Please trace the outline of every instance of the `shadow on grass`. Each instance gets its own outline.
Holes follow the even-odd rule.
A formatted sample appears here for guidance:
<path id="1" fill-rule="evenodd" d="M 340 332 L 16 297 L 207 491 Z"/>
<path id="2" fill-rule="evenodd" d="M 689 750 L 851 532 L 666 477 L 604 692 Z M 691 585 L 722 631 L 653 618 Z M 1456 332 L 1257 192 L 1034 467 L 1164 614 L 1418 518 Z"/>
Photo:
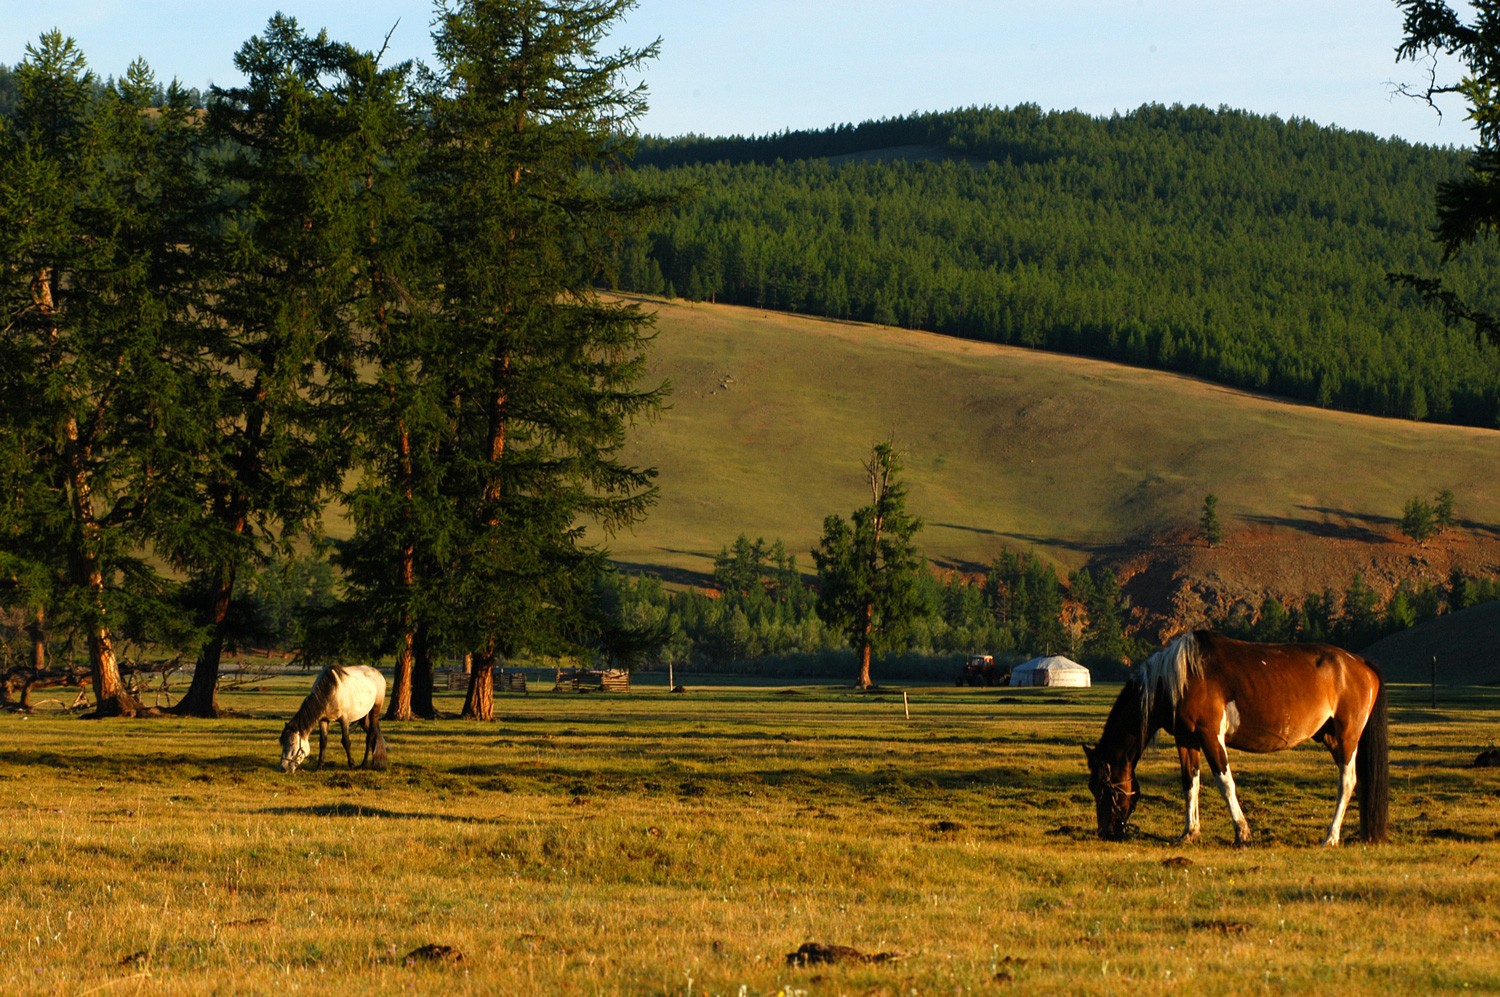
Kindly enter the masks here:
<path id="1" fill-rule="evenodd" d="M 697 571 L 691 569 L 660 564 L 640 562 L 616 561 L 615 566 L 622 574 L 654 577 L 665 583 L 700 588 L 712 587 L 714 583 L 711 572 Z M 670 553 L 681 553 L 704 558 L 709 556 L 698 552 L 672 551 Z"/>
<path id="2" fill-rule="evenodd" d="M 482 818 L 445 814 L 433 811 L 412 812 L 398 811 L 383 808 L 345 802 L 294 807 L 288 806 L 263 808 L 252 812 L 265 815 L 343 818 L 375 818 L 389 820 L 433 820 L 452 823 L 473 824 L 490 823 Z"/>

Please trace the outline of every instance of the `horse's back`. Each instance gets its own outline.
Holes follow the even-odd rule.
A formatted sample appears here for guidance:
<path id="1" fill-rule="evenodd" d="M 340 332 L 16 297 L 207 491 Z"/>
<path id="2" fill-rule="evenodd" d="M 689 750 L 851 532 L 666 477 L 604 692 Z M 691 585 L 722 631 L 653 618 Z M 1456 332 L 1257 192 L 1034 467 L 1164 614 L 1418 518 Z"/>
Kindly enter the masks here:
<path id="1" fill-rule="evenodd" d="M 1278 750 L 1314 736 L 1330 719 L 1358 714 L 1361 727 L 1381 684 L 1379 673 L 1360 656 L 1329 644 L 1311 643 L 1282 644 L 1245 642 L 1205 632 L 1198 635 L 1204 658 L 1205 694 L 1234 707 L 1226 726 L 1232 745 L 1243 750 L 1260 751 Z"/>
<path id="2" fill-rule="evenodd" d="M 337 706 L 340 715 L 345 719 L 360 719 L 383 706 L 386 690 L 385 676 L 376 668 L 366 665 L 334 665 L 324 670 L 331 687 L 331 703 Z"/>
<path id="3" fill-rule="evenodd" d="M 1260 643 L 1239 640 L 1199 631 L 1198 638 L 1203 651 L 1205 672 L 1229 691 L 1236 687 L 1263 686 L 1288 690 L 1298 695 L 1321 694 L 1339 695 L 1352 687 L 1362 692 L 1379 685 L 1380 674 L 1371 663 L 1354 653 L 1326 643 Z"/>

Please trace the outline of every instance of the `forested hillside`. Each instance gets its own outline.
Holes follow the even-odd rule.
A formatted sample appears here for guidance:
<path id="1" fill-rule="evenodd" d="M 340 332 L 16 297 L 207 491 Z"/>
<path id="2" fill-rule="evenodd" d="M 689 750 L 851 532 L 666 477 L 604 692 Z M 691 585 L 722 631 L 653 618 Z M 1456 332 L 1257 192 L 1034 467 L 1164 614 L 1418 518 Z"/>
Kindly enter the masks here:
<path id="1" fill-rule="evenodd" d="M 1098 118 L 1022 107 L 971 109 L 761 138 L 647 140 L 636 160 L 636 173 L 650 183 L 690 182 L 696 195 L 618 251 L 617 281 L 626 289 L 898 325 L 1168 369 L 1339 408 L 1410 418 L 1495 426 L 1500 398 L 1500 355 L 1387 281 L 1389 272 L 1433 273 L 1440 261 L 1430 236 L 1435 186 L 1461 169 L 1465 153 L 1224 109 L 1147 106 L 1127 115 Z M 1492 247 L 1449 267 L 1450 286 L 1487 304 L 1484 280 L 1500 259 Z"/>

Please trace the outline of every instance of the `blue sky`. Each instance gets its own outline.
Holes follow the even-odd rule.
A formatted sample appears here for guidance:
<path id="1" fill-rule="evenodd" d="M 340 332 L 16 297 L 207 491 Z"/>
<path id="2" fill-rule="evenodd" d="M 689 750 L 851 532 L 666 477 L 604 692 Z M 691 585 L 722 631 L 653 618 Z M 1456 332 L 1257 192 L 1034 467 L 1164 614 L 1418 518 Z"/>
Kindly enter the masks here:
<path id="1" fill-rule="evenodd" d="M 1392 83 L 1420 84 L 1423 68 L 1393 61 L 1401 30 L 1401 14 L 1389 0 L 925 0 L 642 0 L 617 33 L 618 45 L 640 45 L 660 36 L 663 53 L 645 74 L 652 108 L 641 129 L 652 134 L 762 134 L 972 105 L 1012 106 L 1022 102 L 1105 115 L 1149 102 L 1221 105 L 1434 144 L 1469 145 L 1471 133 L 1460 106 L 1448 106 L 1441 119 L 1425 106 L 1391 93 Z M 396 58 L 429 58 L 431 4 L 422 0 L 200 2 L 191 0 L 13 0 L 0 23 L 0 62 L 14 65 L 41 32 L 55 26 L 74 37 L 100 75 L 119 75 L 134 57 L 144 56 L 162 79 L 176 76 L 191 86 L 236 83 L 232 53 L 278 9 L 364 48 L 377 49 L 394 26 L 389 52 Z"/>

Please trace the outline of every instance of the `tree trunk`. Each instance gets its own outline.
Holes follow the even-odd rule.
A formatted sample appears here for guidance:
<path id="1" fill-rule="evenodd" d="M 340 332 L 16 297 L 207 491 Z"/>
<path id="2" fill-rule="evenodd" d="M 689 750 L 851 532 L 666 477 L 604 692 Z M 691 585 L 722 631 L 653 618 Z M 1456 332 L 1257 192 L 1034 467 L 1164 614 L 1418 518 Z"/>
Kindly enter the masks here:
<path id="1" fill-rule="evenodd" d="M 416 629 L 414 648 L 414 662 L 412 708 L 414 715 L 429 720 L 438 718 L 438 713 L 433 703 L 434 685 L 434 674 L 430 643 L 427 636 L 427 627 L 420 623 Z"/>
<path id="2" fill-rule="evenodd" d="M 493 721 L 493 669 L 496 655 L 492 650 L 474 656 L 469 679 L 468 691 L 462 714 L 462 719 L 488 721 Z"/>
<path id="3" fill-rule="evenodd" d="M 83 592 L 91 613 L 87 625 L 87 633 L 96 717 L 135 716 L 143 709 L 123 683 L 106 616 L 104 575 L 97 553 L 101 545 L 101 528 L 94 516 L 92 486 L 87 469 L 87 446 L 81 441 L 77 421 L 69 418 L 63 428 L 72 518 L 78 529 L 70 555 L 74 584 Z"/>
<path id="4" fill-rule="evenodd" d="M 863 612 L 862 631 L 862 638 L 859 644 L 859 667 L 856 683 L 856 688 L 863 689 L 870 689 L 872 684 L 870 673 L 871 669 L 872 649 L 871 635 L 873 626 L 873 603 L 866 603 Z"/>
<path id="5" fill-rule="evenodd" d="M 123 683 L 109 628 L 101 624 L 90 626 L 88 639 L 92 673 L 92 684 L 96 702 L 93 716 L 97 718 L 114 717 L 135 717 L 143 710 L 142 706 Z"/>
<path id="6" fill-rule="evenodd" d="M 45 607 L 38 606 L 32 619 L 28 622 L 26 630 L 32 647 L 31 666 L 38 671 L 45 670 L 47 662 L 45 634 Z"/>
<path id="7" fill-rule="evenodd" d="M 232 561 L 220 566 L 212 587 L 208 638 L 200 650 L 188 692 L 172 711 L 177 715 L 214 719 L 222 715 L 216 697 L 225 641 L 224 628 L 229 615 L 238 574 L 238 565 Z M 263 375 L 258 372 L 251 387 L 251 403 L 247 411 L 244 431 L 235 460 L 235 477 L 213 500 L 213 517 L 223 522 L 234 536 L 243 537 L 248 527 L 252 502 L 249 496 L 255 482 L 264 472 L 264 464 L 260 457 L 264 449 L 263 432 L 266 417 L 265 406 L 268 393 L 263 383 Z"/>
<path id="8" fill-rule="evenodd" d="M 403 498 L 402 522 L 407 534 L 402 545 L 397 573 L 397 580 L 403 607 L 401 614 L 402 643 L 395 667 L 390 700 L 385 720 L 413 720 L 413 677 L 415 658 L 416 626 L 409 608 L 415 579 L 415 547 L 410 538 L 414 499 L 410 434 L 404 420 L 398 420 L 396 430 L 397 453 Z M 396 402 L 396 392 L 393 386 L 390 391 L 392 402 Z"/>
<path id="9" fill-rule="evenodd" d="M 224 638 L 218 627 L 214 627 L 213 635 L 205 642 L 199 653 L 188 690 L 183 697 L 170 711 L 174 715 L 211 719 L 219 718 L 222 714 L 216 700 L 216 692 L 224 644 Z"/>
<path id="10" fill-rule="evenodd" d="M 492 364 L 492 376 L 495 387 L 489 399 L 489 421 L 487 439 L 488 470 L 480 508 L 484 524 L 492 529 L 499 524 L 499 504 L 502 492 L 501 464 L 504 454 L 508 421 L 508 378 L 511 357 L 507 354 L 494 360 Z M 490 645 L 482 652 L 474 653 L 470 668 L 468 692 L 462 714 L 463 719 L 493 721 L 495 645 L 496 635 L 489 634 Z"/>
<path id="11" fill-rule="evenodd" d="M 225 638 L 224 631 L 230 608 L 237 572 L 233 566 L 228 566 L 214 583 L 210 605 L 209 636 L 200 650 L 188 691 L 170 712 L 176 715 L 212 719 L 222 716 L 216 697 L 217 683 L 220 675 Z"/>
<path id="12" fill-rule="evenodd" d="M 413 720 L 413 684 L 415 653 L 415 635 L 409 623 L 403 623 L 403 634 L 401 648 L 395 664 L 391 694 L 384 720 L 391 721 Z"/>
<path id="13" fill-rule="evenodd" d="M 890 470 L 888 465 L 878 460 L 878 449 L 873 451 L 867 468 L 868 480 L 871 488 L 874 513 L 873 520 L 873 534 L 869 551 L 868 571 L 871 580 L 881 577 L 880 545 L 885 515 L 885 500 L 889 488 Z M 874 610 L 874 601 L 867 601 L 863 607 L 860 632 L 859 653 L 859 672 L 855 686 L 860 689 L 870 689 L 873 684 L 870 676 Z"/>

